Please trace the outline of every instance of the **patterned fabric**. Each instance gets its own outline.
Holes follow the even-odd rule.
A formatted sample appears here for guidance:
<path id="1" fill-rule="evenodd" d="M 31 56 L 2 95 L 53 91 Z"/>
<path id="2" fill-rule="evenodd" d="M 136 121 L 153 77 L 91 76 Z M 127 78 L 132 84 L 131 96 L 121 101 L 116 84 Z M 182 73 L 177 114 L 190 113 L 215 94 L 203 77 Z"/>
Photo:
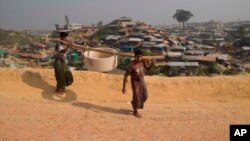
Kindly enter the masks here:
<path id="1" fill-rule="evenodd" d="M 146 66 L 144 62 L 137 62 L 134 60 L 128 65 L 127 72 L 129 72 L 131 76 L 131 83 L 133 94 L 133 98 L 131 102 L 132 105 L 134 109 L 142 109 L 144 107 L 144 103 L 147 99 L 148 98 L 148 94 L 146 86 L 144 80 L 144 71 Z"/>
<path id="2" fill-rule="evenodd" d="M 63 44 L 56 44 L 55 51 L 56 51 L 54 56 L 56 60 L 60 60 L 66 62 L 67 64 L 67 58 L 66 54 L 68 53 L 68 48 Z"/>
<path id="3" fill-rule="evenodd" d="M 127 70 L 130 74 L 132 79 L 136 79 L 143 78 L 144 76 L 144 70 L 145 66 L 144 66 L 143 62 L 139 62 L 139 63 L 134 60 L 134 61 L 131 62 L 128 66 Z"/>

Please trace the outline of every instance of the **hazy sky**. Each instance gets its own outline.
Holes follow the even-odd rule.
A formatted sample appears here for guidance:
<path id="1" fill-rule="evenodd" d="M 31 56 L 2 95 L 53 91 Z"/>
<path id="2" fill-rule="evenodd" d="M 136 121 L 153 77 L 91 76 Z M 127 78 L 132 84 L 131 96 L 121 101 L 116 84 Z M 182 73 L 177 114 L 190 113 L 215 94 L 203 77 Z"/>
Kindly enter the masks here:
<path id="1" fill-rule="evenodd" d="M 152 25 L 176 23 L 171 16 L 175 13 L 176 9 L 181 9 L 190 10 L 194 15 L 190 22 L 208 21 L 212 19 L 226 21 L 235 21 L 239 19 L 244 20 L 250 20 L 250 0 L 0 0 L 0 28 L 20 30 L 27 29 L 53 29 L 56 23 L 61 25 L 65 24 L 64 16 L 68 15 L 71 23 L 85 23 L 87 24 L 96 23 L 101 20 L 105 23 L 111 22 L 114 19 L 123 16 L 127 16 L 139 20 L 143 20 Z"/>

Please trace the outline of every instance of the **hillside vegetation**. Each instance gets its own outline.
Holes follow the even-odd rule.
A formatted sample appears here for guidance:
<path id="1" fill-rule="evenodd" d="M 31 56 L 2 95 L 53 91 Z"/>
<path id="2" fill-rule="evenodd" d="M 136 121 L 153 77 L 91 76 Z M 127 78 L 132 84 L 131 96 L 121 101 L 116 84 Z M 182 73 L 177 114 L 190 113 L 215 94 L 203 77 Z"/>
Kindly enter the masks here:
<path id="1" fill-rule="evenodd" d="M 4 30 L 0 29 L 0 45 L 12 45 L 16 43 L 18 43 L 20 45 L 24 45 L 28 44 L 36 39 L 36 37 L 32 35 L 24 34 L 26 33 L 16 31 L 8 30 Z"/>

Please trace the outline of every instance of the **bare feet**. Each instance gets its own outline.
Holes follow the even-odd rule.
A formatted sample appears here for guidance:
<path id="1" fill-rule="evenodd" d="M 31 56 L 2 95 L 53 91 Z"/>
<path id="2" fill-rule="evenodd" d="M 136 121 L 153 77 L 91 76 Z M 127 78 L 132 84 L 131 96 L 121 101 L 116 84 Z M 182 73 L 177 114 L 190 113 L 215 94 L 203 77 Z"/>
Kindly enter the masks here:
<path id="1" fill-rule="evenodd" d="M 66 90 L 57 89 L 55 91 L 56 94 L 61 95 L 66 92 L 64 91 Z"/>
<path id="2" fill-rule="evenodd" d="M 137 111 L 133 113 L 134 116 L 138 118 L 142 118 L 142 117 L 141 113 L 140 115 Z"/>

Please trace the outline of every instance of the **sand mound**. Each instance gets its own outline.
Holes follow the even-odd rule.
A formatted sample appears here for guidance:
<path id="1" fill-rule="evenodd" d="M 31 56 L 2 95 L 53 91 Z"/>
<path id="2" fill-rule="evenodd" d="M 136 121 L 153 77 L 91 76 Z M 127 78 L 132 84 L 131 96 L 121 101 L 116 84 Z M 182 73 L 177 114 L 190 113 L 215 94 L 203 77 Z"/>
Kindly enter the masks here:
<path id="1" fill-rule="evenodd" d="M 67 93 L 61 96 L 55 95 L 54 92 L 56 83 L 53 70 L 42 70 L 36 69 L 28 70 L 0 69 L 0 140 L 51 141 L 59 140 L 62 141 L 74 140 L 99 141 L 121 140 L 132 141 L 138 140 L 149 141 L 155 140 L 160 141 L 165 141 L 169 140 L 174 141 L 186 140 L 199 141 L 209 141 L 212 137 L 214 141 L 229 140 L 229 124 L 250 124 L 250 118 L 249 104 L 250 96 L 250 75 L 230 76 L 204 77 L 176 77 L 172 78 L 166 77 L 148 76 L 145 78 L 149 93 L 149 98 L 145 105 L 145 109 L 141 111 L 143 118 L 137 119 L 131 115 L 131 106 L 129 102 L 131 99 L 131 89 L 129 83 L 126 96 L 121 93 L 123 76 L 92 72 L 82 72 L 74 71 L 73 74 L 75 81 L 72 86 L 67 88 Z"/>
<path id="2" fill-rule="evenodd" d="M 166 77 L 148 76 L 145 78 L 146 82 L 149 92 L 152 97 L 152 100 L 161 101 L 165 101 L 160 97 L 164 97 L 169 98 L 166 100 L 183 98 L 184 99 L 190 97 L 196 97 L 198 98 L 215 96 L 250 97 L 250 75 L 240 75 L 238 76 L 228 76 L 206 77 L 176 77 L 172 78 Z M 73 71 L 74 80 L 74 84 L 68 88 L 72 90 L 77 91 L 88 91 L 87 95 L 83 96 L 86 98 L 95 98 L 92 96 L 99 96 L 104 95 L 108 96 L 106 100 L 111 100 L 115 95 L 112 94 L 120 94 L 122 87 L 123 75 L 113 75 L 101 73 L 85 71 Z M 55 81 L 54 74 L 53 70 L 25 70 L 5 69 L 1 69 L 0 72 L 1 75 L 0 79 L 2 83 L 12 82 L 17 84 L 25 84 L 34 87 L 42 89 L 53 87 L 55 85 Z M 130 90 L 130 84 L 128 84 L 128 90 Z"/>

